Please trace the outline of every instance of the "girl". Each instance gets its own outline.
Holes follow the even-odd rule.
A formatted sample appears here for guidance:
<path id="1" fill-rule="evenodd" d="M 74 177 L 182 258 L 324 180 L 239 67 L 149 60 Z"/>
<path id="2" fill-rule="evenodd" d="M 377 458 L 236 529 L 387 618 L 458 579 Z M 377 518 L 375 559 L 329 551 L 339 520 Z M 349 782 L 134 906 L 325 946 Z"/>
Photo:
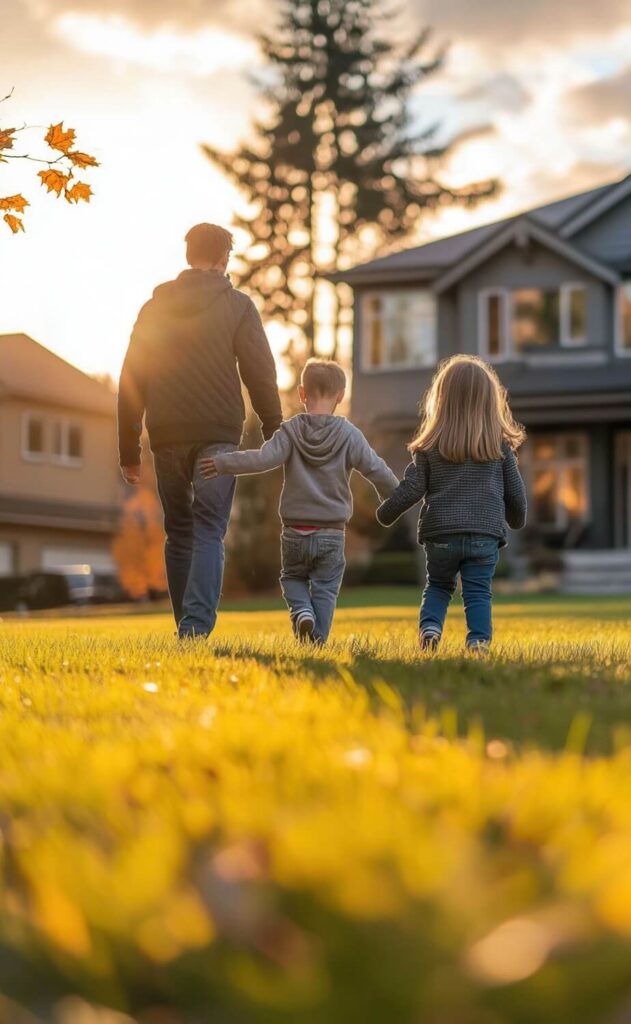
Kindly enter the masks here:
<path id="1" fill-rule="evenodd" d="M 414 457 L 396 491 L 376 510 L 379 523 L 388 527 L 416 503 L 421 502 L 417 537 L 426 550 L 427 578 L 420 613 L 420 649 L 434 651 L 440 642 L 447 610 L 460 573 L 467 626 L 467 649 L 486 650 L 491 642 L 491 585 L 499 555 L 499 548 L 506 545 L 506 525 L 517 530 L 526 524 L 526 494 L 514 452 L 524 440 L 525 430 L 513 420 L 505 391 L 493 369 L 476 356 L 457 355 L 440 365 L 427 394 L 420 429 L 408 448 Z"/>

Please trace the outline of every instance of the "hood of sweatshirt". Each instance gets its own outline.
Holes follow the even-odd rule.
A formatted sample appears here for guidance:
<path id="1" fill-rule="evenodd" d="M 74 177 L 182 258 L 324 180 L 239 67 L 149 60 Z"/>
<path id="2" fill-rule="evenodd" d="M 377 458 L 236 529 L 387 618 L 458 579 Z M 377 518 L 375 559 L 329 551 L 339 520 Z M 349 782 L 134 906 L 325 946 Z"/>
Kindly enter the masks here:
<path id="1" fill-rule="evenodd" d="M 152 305 L 155 313 L 159 312 L 161 316 L 167 315 L 179 319 L 188 319 L 208 311 L 220 295 L 232 289 L 232 284 L 226 276 L 218 271 L 206 271 L 191 269 L 184 271 L 174 280 L 158 286 L 154 291 Z"/>
<path id="2" fill-rule="evenodd" d="M 348 443 L 353 427 L 344 417 L 332 415 L 311 415 L 306 413 L 297 415 L 282 424 L 282 429 L 287 431 L 304 460 L 311 465 L 319 465 L 325 463 L 338 453 Z"/>

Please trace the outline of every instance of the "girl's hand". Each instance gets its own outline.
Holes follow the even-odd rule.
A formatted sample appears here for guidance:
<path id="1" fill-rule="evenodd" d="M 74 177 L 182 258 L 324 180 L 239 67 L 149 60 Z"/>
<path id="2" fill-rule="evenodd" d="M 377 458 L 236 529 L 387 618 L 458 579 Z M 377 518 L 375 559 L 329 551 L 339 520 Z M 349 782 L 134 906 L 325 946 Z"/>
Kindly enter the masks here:
<path id="1" fill-rule="evenodd" d="M 214 479 L 219 475 L 213 458 L 209 457 L 200 460 L 199 467 L 200 473 L 204 479 Z"/>

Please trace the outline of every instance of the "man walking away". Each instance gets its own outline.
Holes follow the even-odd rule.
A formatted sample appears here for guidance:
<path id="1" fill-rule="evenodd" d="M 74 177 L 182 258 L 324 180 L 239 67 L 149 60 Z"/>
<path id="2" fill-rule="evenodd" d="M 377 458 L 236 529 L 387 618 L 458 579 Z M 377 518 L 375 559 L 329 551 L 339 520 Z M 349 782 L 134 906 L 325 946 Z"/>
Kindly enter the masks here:
<path id="1" fill-rule="evenodd" d="M 235 477 L 223 476 L 215 480 L 204 479 L 198 469 L 201 458 L 234 451 L 239 446 L 245 414 L 240 381 L 245 384 L 267 440 L 281 424 L 282 416 L 273 357 L 258 312 L 250 298 L 233 288 L 225 273 L 232 245 L 232 234 L 217 225 L 199 224 L 186 235 L 188 270 L 156 289 L 151 300 L 140 310 L 121 373 L 118 404 L 120 462 L 124 479 L 131 484 L 139 483 L 141 454 L 140 438 L 144 416 L 153 454 L 166 531 L 165 559 L 170 597 L 180 637 L 209 636 L 215 625 L 223 577 L 225 536 L 235 490 Z"/>

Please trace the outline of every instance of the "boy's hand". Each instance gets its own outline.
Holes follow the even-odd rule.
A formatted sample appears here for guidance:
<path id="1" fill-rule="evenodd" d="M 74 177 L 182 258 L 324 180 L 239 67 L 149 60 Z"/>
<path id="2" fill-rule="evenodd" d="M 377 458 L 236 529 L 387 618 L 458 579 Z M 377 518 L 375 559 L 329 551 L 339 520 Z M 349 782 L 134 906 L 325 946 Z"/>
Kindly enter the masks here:
<path id="1" fill-rule="evenodd" d="M 214 479 L 219 475 L 213 457 L 207 457 L 200 460 L 199 467 L 202 477 L 206 479 Z"/>

